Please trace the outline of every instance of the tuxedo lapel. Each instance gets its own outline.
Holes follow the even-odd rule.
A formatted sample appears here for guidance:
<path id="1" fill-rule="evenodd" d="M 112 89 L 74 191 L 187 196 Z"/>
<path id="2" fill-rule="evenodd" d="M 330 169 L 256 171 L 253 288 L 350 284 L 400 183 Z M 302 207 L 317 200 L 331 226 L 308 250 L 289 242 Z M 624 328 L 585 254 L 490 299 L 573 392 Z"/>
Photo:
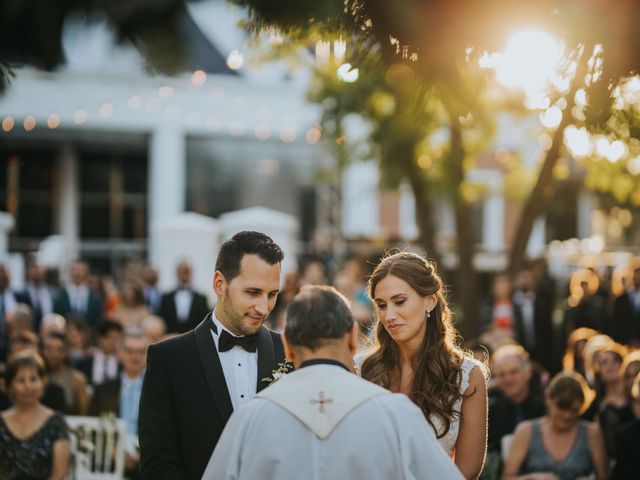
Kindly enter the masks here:
<path id="1" fill-rule="evenodd" d="M 261 380 L 272 376 L 273 371 L 276 367 L 276 363 L 274 349 L 271 335 L 267 328 L 263 326 L 258 330 L 258 347 L 257 351 L 258 355 L 257 382 L 257 393 L 269 385 L 268 381 Z"/>
<path id="2" fill-rule="evenodd" d="M 202 369 L 209 389 L 216 405 L 218 412 L 225 424 L 233 412 L 233 408 L 221 364 L 215 347 L 210 329 L 211 319 L 211 314 L 209 313 L 202 322 L 198 325 L 194 331 L 196 346 Z"/>

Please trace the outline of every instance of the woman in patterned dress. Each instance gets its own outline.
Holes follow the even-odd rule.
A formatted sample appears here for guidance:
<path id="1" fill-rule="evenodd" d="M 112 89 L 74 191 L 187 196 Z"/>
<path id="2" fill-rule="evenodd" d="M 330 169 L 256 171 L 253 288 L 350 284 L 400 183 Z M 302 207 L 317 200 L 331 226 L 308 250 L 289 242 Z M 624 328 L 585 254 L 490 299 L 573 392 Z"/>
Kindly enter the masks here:
<path id="1" fill-rule="evenodd" d="M 2 412 L 0 416 L 0 478 L 8 480 L 20 479 L 39 480 L 64 480 L 69 463 L 70 449 L 67 426 L 62 415 L 49 409 L 40 403 L 45 384 L 44 375 L 44 362 L 39 356 L 31 351 L 24 351 L 14 354 L 9 360 L 6 370 L 6 385 L 13 403 L 12 407 Z"/>
<path id="2" fill-rule="evenodd" d="M 401 252 L 385 257 L 376 267 L 369 281 L 369 294 L 376 306 L 377 322 L 375 329 L 376 345 L 361 365 L 362 377 L 395 392 L 404 393 L 421 408 L 444 449 L 450 454 L 465 478 L 476 479 L 482 470 L 487 442 L 487 413 L 486 368 L 460 349 L 456 342 L 456 335 L 442 282 L 436 271 L 435 265 L 417 254 Z"/>

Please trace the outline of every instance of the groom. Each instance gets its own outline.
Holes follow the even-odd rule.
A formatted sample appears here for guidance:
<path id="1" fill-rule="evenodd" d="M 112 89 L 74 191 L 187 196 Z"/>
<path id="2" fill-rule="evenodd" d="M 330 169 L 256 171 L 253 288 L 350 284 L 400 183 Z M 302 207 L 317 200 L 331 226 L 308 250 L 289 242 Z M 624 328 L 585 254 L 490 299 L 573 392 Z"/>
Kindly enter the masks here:
<path id="1" fill-rule="evenodd" d="M 222 245 L 216 263 L 213 286 L 217 299 L 216 307 L 195 329 L 177 337 L 150 346 L 140 403 L 139 424 L 139 438 L 141 459 L 140 470 L 143 479 L 174 480 L 200 479 L 212 452 L 231 413 L 269 384 L 265 381 L 284 359 L 283 346 L 279 335 L 266 329 L 262 324 L 274 307 L 280 284 L 280 267 L 284 254 L 268 235 L 257 232 L 245 231 L 237 234 Z"/>

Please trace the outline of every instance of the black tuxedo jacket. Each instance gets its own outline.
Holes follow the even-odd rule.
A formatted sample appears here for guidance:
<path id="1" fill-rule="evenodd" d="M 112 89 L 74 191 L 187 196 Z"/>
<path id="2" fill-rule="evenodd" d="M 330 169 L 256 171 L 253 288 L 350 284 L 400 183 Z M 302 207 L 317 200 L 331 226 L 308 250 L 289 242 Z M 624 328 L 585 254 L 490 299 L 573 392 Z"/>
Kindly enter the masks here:
<path id="1" fill-rule="evenodd" d="M 166 321 L 168 333 L 183 333 L 194 329 L 202 319 L 209 311 L 208 303 L 205 296 L 192 290 L 192 300 L 187 321 L 182 322 L 178 321 L 177 312 L 175 301 L 175 294 L 177 289 L 170 292 L 162 295 L 159 315 Z"/>
<path id="2" fill-rule="evenodd" d="M 93 382 L 94 355 L 87 355 L 73 362 L 72 361 L 72 366 L 79 371 L 84 374 L 89 385 L 96 386 Z M 122 365 L 118 362 L 118 373 L 116 378 L 119 378 L 122 369 Z M 101 383 L 105 383 L 113 379 L 108 379 Z"/>
<path id="3" fill-rule="evenodd" d="M 147 357 L 147 366 L 142 389 L 139 418 L 139 435 L 141 459 L 140 469 L 143 479 L 156 480 L 175 480 L 200 479 L 216 444 L 233 410 L 232 404 L 221 365 L 210 329 L 212 321 L 210 312 L 195 329 L 184 334 L 149 346 Z M 272 375 L 278 364 L 284 361 L 284 352 L 280 335 L 262 326 L 258 332 L 257 392 L 269 385 L 261 380 Z"/>
<path id="4" fill-rule="evenodd" d="M 92 397 L 89 409 L 89 416 L 99 416 L 104 413 L 112 412 L 117 416 L 119 416 L 121 381 L 121 379 L 118 375 L 118 378 L 108 381 L 96 387 Z"/>

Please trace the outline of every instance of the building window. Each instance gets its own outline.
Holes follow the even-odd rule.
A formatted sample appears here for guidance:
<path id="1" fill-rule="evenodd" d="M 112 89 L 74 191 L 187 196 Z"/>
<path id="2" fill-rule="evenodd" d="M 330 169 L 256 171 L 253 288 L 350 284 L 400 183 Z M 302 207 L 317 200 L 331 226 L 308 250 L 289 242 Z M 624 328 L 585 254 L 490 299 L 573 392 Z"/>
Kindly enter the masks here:
<path id="1" fill-rule="evenodd" d="M 52 148 L 30 148 L 22 147 L 6 147 L 0 150 L 0 210 L 5 211 L 13 215 L 15 225 L 11 233 L 10 250 L 29 251 L 35 249 L 40 240 L 54 232 L 54 218 L 55 192 L 54 185 L 57 151 Z"/>
<path id="2" fill-rule="evenodd" d="M 126 153 L 119 152 L 111 153 L 103 153 L 80 151 L 78 155 L 79 159 L 80 220 L 80 236 L 84 239 L 145 239 L 147 235 L 146 217 L 147 207 L 147 160 L 144 154 Z"/>

